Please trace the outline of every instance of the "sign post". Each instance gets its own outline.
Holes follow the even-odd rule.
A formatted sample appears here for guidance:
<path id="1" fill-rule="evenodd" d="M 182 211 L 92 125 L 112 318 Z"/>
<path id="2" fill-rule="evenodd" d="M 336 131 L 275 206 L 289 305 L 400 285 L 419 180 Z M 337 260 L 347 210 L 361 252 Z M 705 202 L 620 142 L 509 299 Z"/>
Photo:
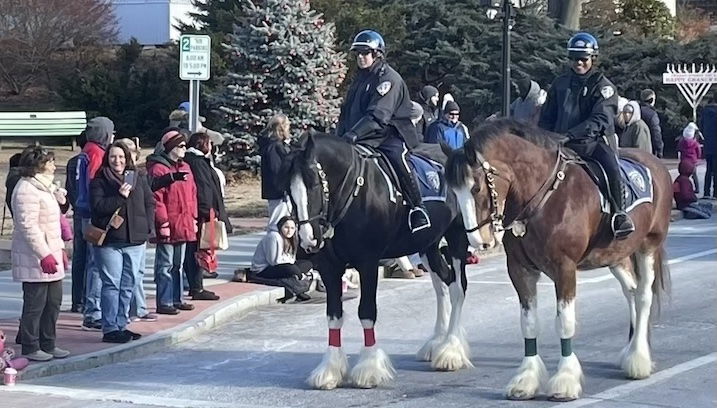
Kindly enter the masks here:
<path id="1" fill-rule="evenodd" d="M 196 133 L 199 123 L 199 106 L 200 82 L 209 80 L 210 74 L 211 38 L 206 35 L 180 35 L 180 42 L 179 74 L 180 79 L 190 81 L 189 88 L 189 100 L 190 104 L 189 121 L 189 130 Z"/>
<path id="2" fill-rule="evenodd" d="M 707 93 L 713 83 L 717 83 L 717 66 L 700 64 L 699 70 L 694 62 L 690 68 L 687 64 L 677 65 L 668 63 L 666 71 L 663 75 L 663 84 L 676 84 L 678 88 L 693 110 L 693 121 L 697 122 L 697 116 L 696 111 L 702 99 Z"/>

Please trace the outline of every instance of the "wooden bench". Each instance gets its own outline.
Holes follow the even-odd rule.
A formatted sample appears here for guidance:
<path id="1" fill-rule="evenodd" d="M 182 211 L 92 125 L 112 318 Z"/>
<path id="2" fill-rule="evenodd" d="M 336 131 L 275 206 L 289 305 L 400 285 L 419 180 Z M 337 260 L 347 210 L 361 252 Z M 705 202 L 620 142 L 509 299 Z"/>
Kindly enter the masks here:
<path id="1" fill-rule="evenodd" d="M 85 111 L 67 111 L 65 112 L 0 112 L 0 150 L 2 147 L 2 139 L 10 137 L 36 138 L 37 137 L 56 137 L 71 138 L 73 151 L 76 147 L 76 137 L 86 128 L 87 120 Z M 40 144 L 36 139 L 35 143 Z"/>

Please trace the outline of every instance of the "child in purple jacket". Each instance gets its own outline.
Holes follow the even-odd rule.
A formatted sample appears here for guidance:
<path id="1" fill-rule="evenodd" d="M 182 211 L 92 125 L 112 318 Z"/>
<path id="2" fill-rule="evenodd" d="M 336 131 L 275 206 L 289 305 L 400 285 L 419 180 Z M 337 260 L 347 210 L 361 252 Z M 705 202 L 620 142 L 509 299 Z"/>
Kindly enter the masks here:
<path id="1" fill-rule="evenodd" d="M 699 134 L 699 130 L 697 126 L 694 122 L 690 122 L 683 130 L 682 137 L 678 143 L 678 149 L 680 161 L 686 161 L 691 163 L 696 168 L 698 162 L 702 155 L 701 146 L 697 140 Z M 692 178 L 694 182 L 696 194 L 699 194 L 699 182 L 696 170 L 692 174 Z"/>

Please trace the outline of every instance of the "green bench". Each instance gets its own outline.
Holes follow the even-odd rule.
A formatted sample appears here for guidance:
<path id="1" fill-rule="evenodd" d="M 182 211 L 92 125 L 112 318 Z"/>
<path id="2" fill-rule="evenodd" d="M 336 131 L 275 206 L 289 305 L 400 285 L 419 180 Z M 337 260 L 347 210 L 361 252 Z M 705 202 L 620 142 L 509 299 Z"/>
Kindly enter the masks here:
<path id="1" fill-rule="evenodd" d="M 86 128 L 87 120 L 85 111 L 67 111 L 65 112 L 0 112 L 0 150 L 2 147 L 2 140 L 9 137 L 18 138 L 56 137 L 71 138 L 73 151 L 76 147 L 76 137 Z M 34 143 L 38 144 L 37 139 Z"/>

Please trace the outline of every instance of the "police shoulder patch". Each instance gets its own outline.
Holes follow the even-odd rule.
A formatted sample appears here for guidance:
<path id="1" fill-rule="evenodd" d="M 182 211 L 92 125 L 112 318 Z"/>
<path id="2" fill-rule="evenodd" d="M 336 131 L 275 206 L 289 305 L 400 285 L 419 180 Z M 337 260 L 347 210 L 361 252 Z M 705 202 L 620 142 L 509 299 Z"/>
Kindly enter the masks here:
<path id="1" fill-rule="evenodd" d="M 613 87 L 608 85 L 601 88 L 601 94 L 605 99 L 609 99 L 611 97 L 615 94 L 615 91 Z"/>
<path id="2" fill-rule="evenodd" d="M 392 86 L 391 82 L 389 81 L 385 81 L 381 83 L 376 87 L 376 91 L 382 96 L 386 95 L 390 90 Z"/>

